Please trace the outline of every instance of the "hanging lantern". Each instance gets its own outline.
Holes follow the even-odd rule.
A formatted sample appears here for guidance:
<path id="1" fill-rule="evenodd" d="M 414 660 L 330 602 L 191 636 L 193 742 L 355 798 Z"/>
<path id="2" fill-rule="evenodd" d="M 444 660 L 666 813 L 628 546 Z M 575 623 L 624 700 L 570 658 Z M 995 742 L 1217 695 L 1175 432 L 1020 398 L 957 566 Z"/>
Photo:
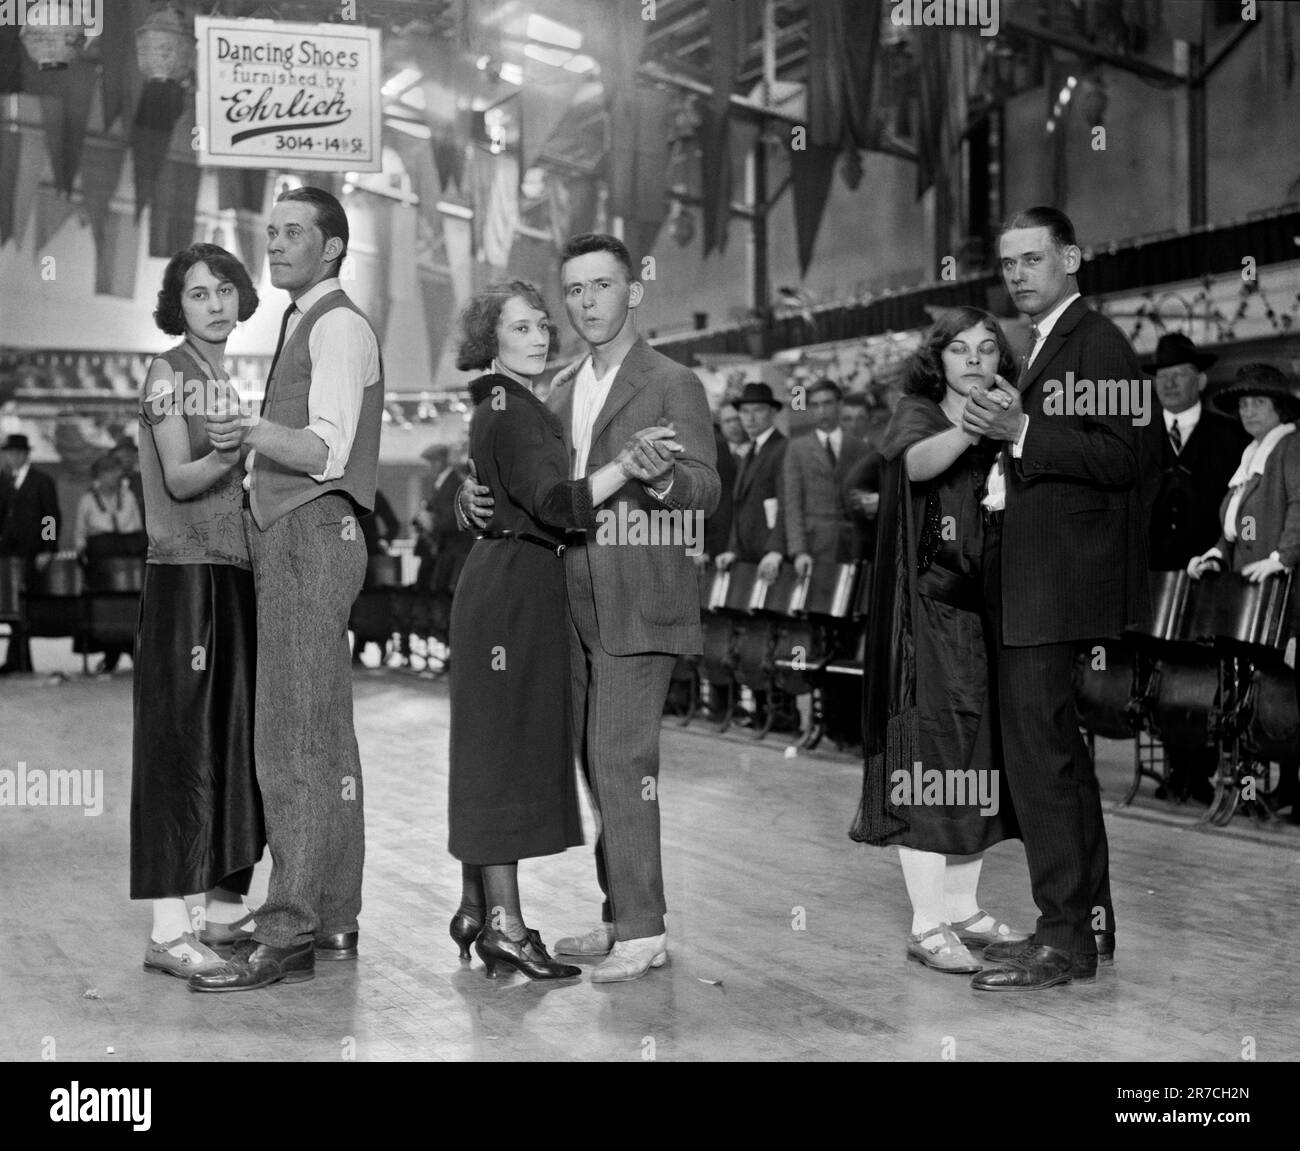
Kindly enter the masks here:
<path id="1" fill-rule="evenodd" d="M 696 234 L 696 226 L 692 213 L 682 208 L 673 218 L 670 225 L 670 233 L 679 246 L 685 247 L 690 245 Z"/>
<path id="2" fill-rule="evenodd" d="M 193 72 L 196 56 L 196 43 L 190 27 L 182 13 L 174 8 L 166 7 L 155 10 L 136 32 L 137 63 L 140 70 L 147 80 L 182 81 Z"/>
<path id="3" fill-rule="evenodd" d="M 77 57 L 86 38 L 84 27 L 78 25 L 36 24 L 24 24 L 19 36 L 28 54 L 41 71 L 49 71 L 67 68 Z"/>

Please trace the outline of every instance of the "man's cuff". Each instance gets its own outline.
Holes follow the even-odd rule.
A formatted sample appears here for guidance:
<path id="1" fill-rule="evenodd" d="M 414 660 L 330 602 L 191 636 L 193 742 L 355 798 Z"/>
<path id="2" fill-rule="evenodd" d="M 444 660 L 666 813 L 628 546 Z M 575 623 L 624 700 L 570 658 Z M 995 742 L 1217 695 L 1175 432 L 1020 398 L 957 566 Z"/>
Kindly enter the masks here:
<path id="1" fill-rule="evenodd" d="M 342 477 L 345 470 L 346 456 L 341 462 L 337 461 L 335 445 L 330 437 L 321 430 L 322 427 L 333 430 L 329 424 L 319 425 L 308 425 L 305 429 L 318 437 L 326 447 L 327 455 L 324 470 L 319 474 L 309 474 L 312 479 L 319 483 L 328 482 Z"/>
<path id="2" fill-rule="evenodd" d="M 1014 458 L 1021 458 L 1029 424 L 1029 417 L 1023 414 L 1021 428 L 1019 434 L 1011 446 L 1011 453 Z"/>
<path id="3" fill-rule="evenodd" d="M 650 484 L 645 484 L 646 489 L 650 495 L 661 502 L 666 500 L 672 489 L 674 484 L 674 480 L 670 472 L 669 484 L 662 491 L 658 491 Z"/>

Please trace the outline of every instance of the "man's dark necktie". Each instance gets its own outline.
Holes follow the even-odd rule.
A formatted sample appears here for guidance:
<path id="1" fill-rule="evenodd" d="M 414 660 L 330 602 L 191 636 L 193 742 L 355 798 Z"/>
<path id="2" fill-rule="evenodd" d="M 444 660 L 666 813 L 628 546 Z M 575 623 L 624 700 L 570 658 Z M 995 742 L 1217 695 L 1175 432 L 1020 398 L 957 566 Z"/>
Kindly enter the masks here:
<path id="1" fill-rule="evenodd" d="M 829 436 L 825 439 L 825 448 L 832 472 L 836 471 L 837 459 L 833 443 Z"/>
<path id="2" fill-rule="evenodd" d="M 291 303 L 285 311 L 283 317 L 276 347 L 269 372 L 266 379 L 260 411 L 264 415 L 269 394 L 270 382 L 274 375 L 277 364 L 285 342 L 288 323 L 291 317 L 297 310 L 297 303 Z"/>
<path id="3" fill-rule="evenodd" d="M 743 456 L 737 471 L 735 483 L 733 487 L 733 493 L 738 493 L 743 485 L 755 453 L 756 449 L 756 445 L 751 442 L 749 450 Z"/>
<path id="4" fill-rule="evenodd" d="M 1172 422 L 1169 432 L 1169 439 L 1175 455 L 1180 455 L 1183 447 L 1183 439 L 1179 423 L 1176 419 Z"/>
<path id="5" fill-rule="evenodd" d="M 1022 358 L 1020 367 L 1022 373 L 1028 368 L 1032 359 L 1040 337 L 1040 330 L 1036 323 L 1031 323 L 1031 344 L 1029 348 Z"/>

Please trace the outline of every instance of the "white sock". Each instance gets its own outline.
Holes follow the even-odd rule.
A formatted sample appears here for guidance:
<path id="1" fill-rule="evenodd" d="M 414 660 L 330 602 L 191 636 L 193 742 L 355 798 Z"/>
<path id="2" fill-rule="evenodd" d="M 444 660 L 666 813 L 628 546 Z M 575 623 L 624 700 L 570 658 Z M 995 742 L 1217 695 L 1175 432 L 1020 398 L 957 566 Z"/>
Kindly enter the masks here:
<path id="1" fill-rule="evenodd" d="M 250 912 L 242 896 L 235 895 L 221 888 L 216 888 L 204 895 L 205 913 L 206 919 L 209 923 L 220 924 L 231 924 L 241 919 Z"/>
<path id="2" fill-rule="evenodd" d="M 184 897 L 168 897 L 153 900 L 153 925 L 151 937 L 154 942 L 163 944 L 172 942 L 192 930 L 191 924 Z"/>
<path id="3" fill-rule="evenodd" d="M 912 935 L 918 935 L 931 930 L 947 922 L 944 895 L 944 875 L 946 860 L 944 855 L 900 846 L 899 857 L 907 890 L 913 908 Z M 936 946 L 942 945 L 936 938 Z"/>
<path id="4" fill-rule="evenodd" d="M 983 859 L 983 853 L 972 856 L 947 855 L 943 885 L 947 916 L 950 923 L 961 922 L 980 912 L 977 892 Z M 976 929 L 988 926 L 982 919 L 969 926 Z M 992 918 L 986 916 L 990 923 Z"/>

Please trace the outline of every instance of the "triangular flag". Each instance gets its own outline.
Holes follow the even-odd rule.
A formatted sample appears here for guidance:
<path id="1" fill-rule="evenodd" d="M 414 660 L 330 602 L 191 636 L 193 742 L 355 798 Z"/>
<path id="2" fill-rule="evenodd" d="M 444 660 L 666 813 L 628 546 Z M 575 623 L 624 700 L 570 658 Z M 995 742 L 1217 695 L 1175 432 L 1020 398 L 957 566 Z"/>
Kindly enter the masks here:
<path id="1" fill-rule="evenodd" d="M 811 146 L 802 150 L 792 149 L 790 153 L 793 207 L 795 215 L 797 246 L 801 277 L 805 276 L 811 263 L 839 152 L 838 148 Z"/>
<path id="2" fill-rule="evenodd" d="M 54 236 L 73 213 L 73 205 L 67 196 L 61 195 L 48 188 L 41 188 L 38 193 L 35 209 L 35 240 L 37 252 L 43 251 Z"/>
<path id="3" fill-rule="evenodd" d="M 424 315 L 428 318 L 425 327 L 428 340 L 429 364 L 436 366 L 440 361 L 444 346 L 456 326 L 458 309 L 454 288 L 446 278 L 426 270 L 421 270 L 419 275 Z M 433 384 L 432 374 L 422 387 L 427 388 Z"/>
<path id="4" fill-rule="evenodd" d="M 94 63 L 83 58 L 75 61 L 66 68 L 46 75 L 50 79 L 40 82 L 42 118 L 46 147 L 50 156 L 56 188 L 66 195 L 71 195 L 80 167 L 83 148 L 98 80 L 98 70 Z M 37 91 L 37 84 L 31 84 L 28 90 Z"/>
<path id="5" fill-rule="evenodd" d="M 418 214 L 412 205 L 393 203 L 386 206 L 390 224 L 387 295 L 388 304 L 382 348 L 385 371 L 385 386 L 391 392 L 417 392 L 427 388 L 432 375 L 425 315 L 416 266 L 412 256 L 416 249 Z"/>
<path id="6" fill-rule="evenodd" d="M 157 182 L 166 161 L 174 128 L 183 111 L 186 97 L 180 85 L 172 81 L 150 81 L 143 87 L 130 132 L 133 162 L 136 220 L 154 200 Z"/>
<path id="7" fill-rule="evenodd" d="M 524 84 L 519 101 L 520 133 L 520 148 L 525 171 L 532 166 L 572 106 L 575 95 L 587 81 L 587 76 L 525 57 L 523 68 Z"/>
<path id="8" fill-rule="evenodd" d="M 168 159 L 164 171 L 164 178 L 155 198 L 150 221 L 149 252 L 150 257 L 168 258 L 194 243 L 196 227 L 195 217 L 200 181 L 200 173 L 196 163 Z"/>

